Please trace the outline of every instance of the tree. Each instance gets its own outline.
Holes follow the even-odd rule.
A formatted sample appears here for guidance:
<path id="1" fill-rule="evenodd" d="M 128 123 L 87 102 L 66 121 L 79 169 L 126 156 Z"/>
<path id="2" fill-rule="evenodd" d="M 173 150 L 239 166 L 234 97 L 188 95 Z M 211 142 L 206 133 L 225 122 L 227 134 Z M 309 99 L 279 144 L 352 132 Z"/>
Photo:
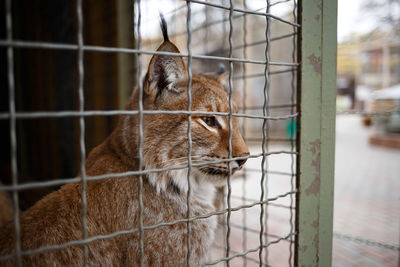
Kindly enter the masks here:
<path id="1" fill-rule="evenodd" d="M 365 13 L 368 17 L 368 15 L 376 17 L 380 24 L 376 27 L 387 27 L 393 30 L 400 34 L 400 0 L 365 0 L 362 5 L 362 9 Z"/>

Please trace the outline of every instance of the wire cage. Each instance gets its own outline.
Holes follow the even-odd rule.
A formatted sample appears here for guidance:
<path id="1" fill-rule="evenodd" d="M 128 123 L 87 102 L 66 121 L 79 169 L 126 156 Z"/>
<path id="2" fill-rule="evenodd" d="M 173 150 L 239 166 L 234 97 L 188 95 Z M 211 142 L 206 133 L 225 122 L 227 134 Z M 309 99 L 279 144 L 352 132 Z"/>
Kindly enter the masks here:
<path id="1" fill-rule="evenodd" d="M 294 132 L 296 112 L 296 72 L 298 65 L 296 57 L 297 4 L 292 1 L 280 1 L 261 3 L 260 7 L 251 8 L 246 1 L 232 3 L 233 13 L 227 1 L 215 2 L 192 1 L 189 22 L 187 20 L 188 12 L 186 4 L 181 4 L 165 15 L 171 26 L 170 39 L 189 55 L 189 47 L 191 55 L 191 66 L 194 72 L 210 72 L 218 70 L 220 62 L 226 65 L 230 75 L 230 86 L 227 86 L 231 96 L 237 104 L 242 122 L 242 133 L 246 142 L 251 146 L 253 158 L 249 160 L 242 173 L 235 176 L 223 194 L 226 212 L 224 222 L 218 230 L 210 261 L 216 263 L 229 260 L 232 265 L 250 265 L 254 264 L 293 265 L 293 251 L 294 230 L 296 149 Z M 153 40 L 143 41 L 143 49 L 154 51 L 163 39 L 157 38 Z M 286 17 L 265 16 L 264 10 L 267 14 L 280 5 L 284 5 Z M 256 244 L 261 242 L 267 246 L 260 254 Z M 143 56 L 142 62 L 149 62 L 150 56 Z M 269 166 L 269 159 L 279 163 Z M 269 211 L 276 215 L 268 219 Z M 288 223 L 283 226 L 277 226 L 283 221 Z M 250 30 L 259 26 L 260 31 Z M 275 56 L 271 61 L 270 57 L 272 52 Z M 274 256 L 268 256 L 271 249 Z M 268 193 L 268 188 L 273 188 L 272 192 Z M 142 10 L 146 12 L 146 3 Z M 273 224 L 273 230 L 267 230 Z M 279 243 L 273 248 L 273 243 Z M 273 93 L 270 87 L 275 88 Z M 157 19 L 152 20 L 157 24 Z"/>
<path id="2" fill-rule="evenodd" d="M 84 252 L 84 265 L 90 264 L 86 245 L 91 242 L 137 232 L 150 231 L 155 228 L 185 222 L 189 234 L 191 222 L 212 216 L 220 216 L 215 240 L 210 251 L 209 261 L 203 265 L 225 264 L 235 266 L 294 266 L 303 261 L 295 258 L 295 254 L 299 254 L 299 234 L 302 229 L 296 222 L 303 218 L 296 203 L 300 203 L 299 192 L 299 154 L 302 150 L 299 140 L 301 130 L 299 118 L 300 101 L 300 52 L 299 37 L 301 20 L 297 1 L 225 1 L 168 1 L 160 6 L 168 23 L 170 39 L 180 48 L 182 54 L 154 52 L 163 40 L 158 28 L 158 14 L 154 10 L 155 1 L 116 1 L 112 7 L 102 7 L 104 11 L 98 11 L 103 4 L 78 0 L 68 7 L 72 12 L 67 14 L 69 26 L 77 30 L 71 42 L 21 39 L 13 35 L 18 17 L 15 10 L 22 7 L 8 0 L 5 7 L 6 33 L 0 44 L 7 53 L 8 109 L 0 114 L 0 120 L 9 122 L 9 138 L 11 175 L 9 184 L 0 185 L 0 190 L 12 193 L 15 237 L 15 254 L 0 257 L 2 261 L 15 257 L 17 265 L 21 266 L 23 257 L 51 250 L 57 250 L 80 244 Z M 157 54 L 182 56 L 186 62 L 190 80 L 193 73 L 216 72 L 223 63 L 229 75 L 227 85 L 229 95 L 230 113 L 216 114 L 230 118 L 230 133 L 232 117 L 240 118 L 242 134 L 251 152 L 244 169 L 233 176 L 229 175 L 225 189 L 218 191 L 224 206 L 213 213 L 152 225 L 139 224 L 139 228 L 123 229 L 108 235 L 88 237 L 86 226 L 86 197 L 85 186 L 88 181 L 135 175 L 139 183 L 139 214 L 143 212 L 141 189 L 144 176 L 151 172 L 166 171 L 161 169 L 143 170 L 141 164 L 138 170 L 94 176 L 86 175 L 84 162 L 88 151 L 110 132 L 118 115 L 142 115 L 163 113 L 188 115 L 188 121 L 197 112 L 191 110 L 190 82 L 187 89 L 189 98 L 187 110 L 165 111 L 145 111 L 140 100 L 138 110 L 128 111 L 123 109 L 132 88 L 136 83 L 142 93 L 141 82 L 150 58 Z M 55 187 L 69 183 L 82 183 L 82 216 L 83 234 L 81 239 L 62 244 L 37 248 L 25 251 L 21 249 L 19 220 L 21 191 Z M 27 111 L 18 109 L 18 76 L 14 63 L 21 59 L 19 51 L 25 49 L 69 53 L 77 58 L 70 62 L 73 67 L 69 77 L 75 77 L 75 83 L 70 83 L 76 92 L 69 95 L 73 100 L 70 107 L 42 111 L 30 106 Z M 27 163 L 19 153 L 25 153 L 21 150 L 19 122 L 46 119 L 51 121 L 71 119 L 68 124 L 75 129 L 71 134 L 76 149 L 68 154 L 71 158 L 70 167 L 81 175 L 75 178 L 69 174 L 61 172 L 64 176 L 21 182 L 22 164 Z M 99 39 L 96 33 L 95 23 L 116 28 L 116 33 L 109 29 Z M 104 87 L 105 99 L 93 104 L 89 98 L 96 98 L 96 85 Z M 191 159 L 191 130 L 189 126 L 186 133 L 189 141 L 188 166 L 181 167 L 190 170 L 194 165 Z M 142 158 L 142 126 L 139 124 L 139 163 Z M 311 58 L 307 62 L 313 67 L 319 59 Z M 106 87 L 106 79 L 110 79 L 110 87 L 116 86 L 118 90 Z M 233 112 L 233 101 L 238 105 L 238 113 Z M 105 131 L 104 136 L 94 136 L 97 131 Z M 230 143 L 228 161 L 233 161 Z M 104 65 L 103 70 L 93 71 L 100 64 Z M 143 245 L 141 241 L 141 257 L 143 252 Z M 89 4 L 94 5 L 93 9 L 88 8 Z M 188 193 L 190 199 L 190 182 Z M 308 9 L 314 11 L 315 6 Z"/>

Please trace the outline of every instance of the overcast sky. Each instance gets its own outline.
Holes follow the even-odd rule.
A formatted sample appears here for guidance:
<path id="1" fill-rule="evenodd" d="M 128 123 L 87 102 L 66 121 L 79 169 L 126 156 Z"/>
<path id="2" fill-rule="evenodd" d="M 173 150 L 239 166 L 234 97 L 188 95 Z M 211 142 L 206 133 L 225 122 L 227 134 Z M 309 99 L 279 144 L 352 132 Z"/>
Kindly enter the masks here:
<path id="1" fill-rule="evenodd" d="M 344 40 L 348 36 L 352 33 L 365 33 L 373 29 L 377 22 L 373 16 L 369 15 L 368 18 L 362 14 L 361 7 L 363 0 L 338 0 L 338 41 L 340 42 Z"/>

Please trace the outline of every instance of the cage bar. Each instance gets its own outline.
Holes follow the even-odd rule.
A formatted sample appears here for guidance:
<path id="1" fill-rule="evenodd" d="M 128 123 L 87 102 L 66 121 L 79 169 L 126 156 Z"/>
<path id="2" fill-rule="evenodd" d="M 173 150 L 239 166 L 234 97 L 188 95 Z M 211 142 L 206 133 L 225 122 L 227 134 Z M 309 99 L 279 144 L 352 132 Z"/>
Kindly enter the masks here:
<path id="1" fill-rule="evenodd" d="M 243 58 L 247 58 L 247 17 L 243 15 L 242 24 L 242 41 L 243 43 L 242 48 L 242 54 Z M 242 79 L 242 105 L 243 109 L 242 110 L 245 114 L 247 109 L 246 104 L 247 96 L 246 92 L 247 84 L 247 79 Z M 242 184 L 242 196 L 241 198 L 243 206 L 246 202 L 246 187 L 247 173 L 245 167 L 243 171 Z M 247 230 L 243 230 L 242 233 L 242 250 L 245 251 L 247 250 Z M 242 209 L 242 224 L 245 229 L 247 228 L 247 220 L 246 222 L 247 214 L 246 209 Z M 242 134 L 244 139 L 246 139 L 246 130 L 245 123 L 244 121 L 241 128 Z M 242 76 L 245 77 L 246 75 L 246 64 L 242 64 Z M 247 267 L 247 257 L 243 257 L 243 267 Z M 242 4 L 244 9 L 248 9 L 246 0 L 243 0 Z M 235 196 L 231 195 L 231 199 Z"/>
<path id="2" fill-rule="evenodd" d="M 102 110 L 104 111 L 96 110 L 89 111 L 69 111 L 35 112 L 16 112 L 12 115 L 17 119 L 23 119 L 46 118 L 67 117 L 71 117 L 102 116 L 129 115 L 135 115 L 139 114 L 139 110 Z M 210 115 L 229 116 L 229 112 L 212 112 L 198 111 L 176 110 L 143 110 L 142 113 L 147 115 L 148 114 L 154 114 L 152 115 L 161 114 L 177 114 L 189 115 L 187 114 L 196 115 Z M 285 119 L 297 117 L 298 113 L 281 116 L 260 116 L 248 114 L 232 113 L 232 116 L 250 118 L 255 119 L 278 120 L 285 120 Z M 0 119 L 7 119 L 11 118 L 10 113 L 0 113 Z"/>
<path id="3" fill-rule="evenodd" d="M 87 222 L 86 216 L 87 214 L 86 182 L 86 174 L 85 161 L 86 157 L 85 138 L 85 120 L 84 116 L 79 116 L 79 128 L 80 132 L 79 136 L 80 158 L 81 184 L 81 189 L 82 209 L 81 213 L 82 219 L 82 239 L 84 240 L 88 237 Z M 82 0 L 77 0 L 76 11 L 78 23 L 78 31 L 77 35 L 78 43 L 78 70 L 79 80 L 78 84 L 79 106 L 79 111 L 82 112 L 84 111 L 84 65 L 83 61 L 84 53 L 82 48 L 84 44 L 83 37 L 83 23 L 82 4 Z M 88 265 L 88 249 L 86 244 L 83 244 L 83 265 L 86 266 Z"/>
<path id="4" fill-rule="evenodd" d="M 295 266 L 331 266 L 333 214 L 334 149 L 335 131 L 336 61 L 336 25 L 337 1 L 325 0 L 299 1 L 299 20 L 302 26 L 300 30 L 301 36 L 299 43 L 301 67 L 298 100 L 300 111 L 300 129 L 297 140 L 299 154 L 297 162 L 297 184 L 298 190 L 296 198 L 297 205 L 296 222 Z"/>
<path id="5" fill-rule="evenodd" d="M 95 51 L 109 53 L 120 53 L 137 54 L 139 53 L 149 55 L 161 55 L 183 57 L 189 57 L 189 54 L 178 53 L 159 51 L 151 51 L 125 48 L 109 47 L 101 46 L 85 45 L 81 47 L 85 51 Z M 0 40 L 0 46 L 9 46 L 18 47 L 48 49 L 75 50 L 79 49 L 78 45 L 72 44 L 62 44 L 45 42 L 25 41 L 10 41 Z M 193 54 L 190 56 L 194 59 L 206 59 L 224 61 L 242 62 L 244 63 L 259 64 L 263 65 L 268 63 L 261 60 L 255 60 L 229 57 L 217 56 L 210 56 L 198 54 Z M 269 65 L 282 66 L 297 66 L 300 64 L 289 62 L 268 62 Z"/>
<path id="6" fill-rule="evenodd" d="M 15 185 L 6 185 L 0 186 L 0 190 L 4 191 L 21 190 L 59 185 L 80 182 L 82 178 L 67 178 L 65 179 L 60 179 L 41 182 L 22 183 Z M 86 176 L 86 181 L 90 181 L 103 180 L 109 178 L 116 178 L 116 179 L 128 176 L 137 175 L 141 175 L 156 172 L 162 172 L 170 170 L 184 169 L 188 165 L 176 165 L 172 166 L 163 168 L 142 170 L 143 171 L 130 171 L 118 173 L 113 173 L 101 175 Z M 227 159 L 211 161 L 195 163 L 191 165 L 195 167 L 210 164 L 221 163 L 235 160 L 239 160 L 253 158 L 258 158 L 264 155 L 268 156 L 278 154 L 297 154 L 297 152 L 285 151 L 273 151 L 268 153 L 262 154 L 256 154 L 245 157 L 234 157 L 230 159 Z"/>
<path id="7" fill-rule="evenodd" d="M 138 120 L 138 165 L 139 171 L 142 171 L 143 165 L 143 153 L 142 149 L 143 141 L 143 85 L 141 81 L 142 67 L 142 57 L 139 52 L 137 55 L 137 77 L 136 77 L 138 89 L 138 109 L 139 107 Z M 143 218 L 143 175 L 139 173 L 138 178 L 138 198 L 139 208 L 138 213 L 139 223 L 139 266 L 142 267 L 144 258 L 144 241 Z M 135 0 L 133 7 L 133 16 L 134 20 L 135 20 L 135 13 L 137 13 L 137 21 L 134 22 L 134 29 L 137 42 L 136 46 L 139 51 L 142 49 L 141 22 L 141 0 Z"/>
<path id="8" fill-rule="evenodd" d="M 294 112 L 295 108 L 296 80 L 297 71 L 296 73 L 294 69 L 292 69 L 291 76 L 291 103 L 290 112 Z M 295 189 L 294 179 L 295 181 L 295 161 L 296 163 L 295 155 L 291 154 L 290 156 L 291 160 L 291 167 L 290 165 L 291 173 L 290 182 L 291 192 Z M 294 212 L 293 208 L 294 202 L 294 196 L 290 194 L 290 212 L 289 216 L 290 232 L 293 232 L 295 227 L 294 224 Z M 293 118 L 289 120 L 290 126 L 290 145 L 291 151 L 295 151 L 295 140 L 293 139 L 295 127 L 296 120 Z M 292 35 L 292 61 L 295 62 L 297 55 L 297 35 Z M 293 266 L 293 256 L 294 252 L 293 250 L 294 246 L 293 237 L 292 235 L 290 238 L 289 252 L 289 256 L 288 263 L 290 267 Z M 297 21 L 297 0 L 293 0 L 293 8 L 292 13 L 294 21 Z M 297 30 L 293 26 L 293 31 Z"/>
<path id="9" fill-rule="evenodd" d="M 192 37 L 191 26 L 191 0 L 186 2 L 187 7 L 186 26 L 188 36 L 187 39 L 187 47 L 188 53 L 187 68 L 188 74 L 187 97 L 188 102 L 187 107 L 189 113 L 192 107 L 191 85 L 192 81 L 192 70 L 191 66 L 192 60 L 191 37 Z M 188 157 L 187 184 L 188 182 L 187 201 L 187 219 L 191 218 L 190 217 L 190 206 L 191 184 L 190 177 L 192 170 L 192 140 L 191 125 L 192 119 L 191 114 L 188 114 L 188 126 L 187 130 L 188 146 L 187 159 Z M 190 255 L 191 251 L 190 240 L 190 236 L 191 230 L 190 221 L 188 220 L 186 225 L 187 231 L 186 244 L 187 248 L 186 263 L 188 267 L 190 266 Z"/>
<path id="10" fill-rule="evenodd" d="M 14 50 L 12 46 L 8 46 L 7 49 L 7 61 L 8 67 L 7 71 L 8 77 L 9 106 L 10 122 L 10 136 L 11 152 L 10 156 L 11 160 L 12 184 L 14 186 L 18 186 L 17 146 L 16 123 L 16 114 L 15 91 L 14 61 Z M 14 243 L 16 266 L 22 266 L 21 247 L 21 239 L 19 215 L 19 203 L 18 192 L 15 188 L 12 193 L 13 203 L 13 215 L 14 237 Z M 5 1 L 6 17 L 6 24 L 7 40 L 12 42 L 13 38 L 12 8 L 12 1 L 10 0 Z"/>
<path id="11" fill-rule="evenodd" d="M 270 95 L 269 92 L 270 87 L 269 86 L 270 81 L 269 72 L 269 60 L 270 62 L 269 52 L 270 42 L 269 44 L 270 32 L 270 21 L 269 17 L 266 17 L 266 22 L 265 37 L 266 41 L 265 54 L 265 58 L 266 62 L 264 70 L 264 79 L 263 95 L 264 99 L 263 106 L 263 115 L 268 117 L 269 113 L 269 109 L 267 107 L 269 104 Z M 263 253 L 264 251 L 263 246 L 264 242 L 268 242 L 268 238 L 265 236 L 264 238 L 264 230 L 267 234 L 268 230 L 268 208 L 261 205 L 260 208 L 260 229 L 259 236 L 260 248 L 258 253 L 260 265 L 264 264 L 263 263 Z M 260 197 L 260 202 L 263 201 L 264 197 L 268 198 L 268 175 L 265 171 L 268 169 L 268 165 L 267 158 L 263 155 L 261 163 L 261 169 L 262 171 L 260 183 L 261 192 Z M 262 153 L 264 154 L 268 152 L 268 141 L 269 125 L 267 120 L 263 120 L 262 131 Z M 270 11 L 270 2 L 271 1 L 267 0 L 267 5 L 265 13 L 266 11 L 267 15 Z M 265 254 L 265 261 L 268 265 L 268 249 L 266 249 Z"/>

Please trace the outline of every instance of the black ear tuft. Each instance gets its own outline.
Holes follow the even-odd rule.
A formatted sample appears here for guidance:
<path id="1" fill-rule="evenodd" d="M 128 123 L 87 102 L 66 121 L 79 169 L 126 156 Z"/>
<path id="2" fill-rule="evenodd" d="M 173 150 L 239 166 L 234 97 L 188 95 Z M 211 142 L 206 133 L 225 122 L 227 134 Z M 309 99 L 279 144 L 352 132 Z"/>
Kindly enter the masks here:
<path id="1" fill-rule="evenodd" d="M 159 13 L 160 19 L 160 26 L 163 34 L 164 40 L 165 41 L 169 41 L 167 26 L 167 24 L 165 20 L 164 16 L 161 12 Z"/>
<path id="2" fill-rule="evenodd" d="M 161 55 L 155 54 L 150 61 L 147 74 L 144 81 L 144 90 L 146 94 L 155 97 L 160 96 L 163 90 L 178 93 L 181 91 L 175 85 L 180 81 L 185 82 L 188 77 L 187 69 L 183 59 L 181 56 L 177 56 Z M 157 50 L 160 52 L 170 52 L 178 54 L 181 52 L 178 49 L 173 43 L 169 41 L 166 22 L 164 17 L 160 12 L 160 24 L 164 37 L 164 41 Z"/>
<path id="3" fill-rule="evenodd" d="M 226 69 L 224 64 L 222 63 L 220 63 L 219 66 L 219 70 L 217 72 L 218 75 L 220 75 L 226 72 Z"/>

